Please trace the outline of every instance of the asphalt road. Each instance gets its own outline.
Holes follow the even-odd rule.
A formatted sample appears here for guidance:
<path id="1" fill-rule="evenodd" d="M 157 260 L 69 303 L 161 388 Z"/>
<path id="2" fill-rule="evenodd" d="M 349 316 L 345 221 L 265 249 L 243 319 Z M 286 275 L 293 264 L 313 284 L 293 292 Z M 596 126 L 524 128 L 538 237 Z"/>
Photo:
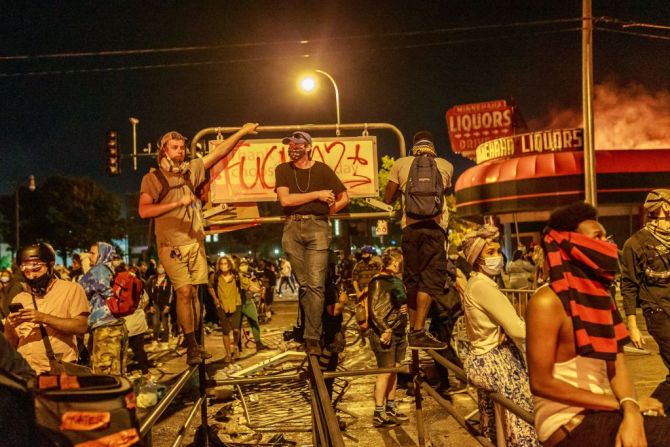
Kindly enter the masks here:
<path id="1" fill-rule="evenodd" d="M 265 442 L 279 433 L 299 445 L 312 445 L 312 439 L 310 429 L 309 417 L 303 413 L 309 409 L 305 396 L 301 397 L 304 390 L 276 386 L 272 389 L 251 387 L 243 391 L 248 414 L 238 399 L 226 402 L 212 398 L 208 407 L 209 422 L 219 430 L 220 438 L 228 442 L 247 443 Z M 419 446 L 413 397 L 408 396 L 405 388 L 399 388 L 397 399 L 400 410 L 408 414 L 411 420 L 401 426 L 389 429 L 377 429 L 372 426 L 374 376 L 362 376 L 347 379 L 346 388 L 337 405 L 338 415 L 347 426 L 344 432 L 345 445 L 368 446 Z M 275 314 L 270 322 L 262 326 L 262 338 L 272 349 L 256 353 L 251 343 L 243 352 L 239 364 L 245 368 L 268 360 L 290 349 L 282 339 L 281 333 L 295 322 L 297 302 L 293 301 L 277 301 L 274 307 Z M 423 410 L 426 444 L 438 447 L 456 446 L 461 447 L 480 445 L 446 413 L 432 398 L 428 397 L 424 401 Z M 653 340 L 648 336 L 647 353 L 626 352 L 627 361 L 640 396 L 649 395 L 666 373 Z M 194 383 L 190 391 L 186 390 L 177 404 L 171 406 L 166 417 L 157 423 L 153 430 L 153 445 L 161 447 L 173 445 L 176 434 L 191 408 L 196 391 Z M 157 352 L 150 355 L 163 360 L 158 369 L 152 370 L 161 382 L 168 384 L 174 377 L 185 369 L 184 356 L 179 357 L 173 352 Z M 347 369 L 375 368 L 376 364 L 369 347 L 354 343 L 345 350 L 341 366 Z M 220 332 L 215 331 L 205 337 L 207 348 L 215 355 L 208 363 L 208 373 L 221 378 L 226 365 L 222 363 L 223 347 Z M 468 393 L 452 395 L 453 403 L 463 416 L 476 411 L 476 402 Z M 199 414 L 187 432 L 184 445 L 191 443 L 199 419 Z M 291 373 L 301 362 L 286 362 L 283 366 Z M 221 417 L 222 408 L 228 408 L 227 417 Z M 430 368 L 430 362 L 424 359 L 425 367 Z M 269 373 L 277 373 L 277 367 L 273 367 Z M 644 319 L 638 323 L 644 329 Z M 146 415 L 146 410 L 141 412 L 140 417 Z M 256 430 L 248 429 L 250 423 Z M 247 420 L 247 413 L 252 421 Z"/>

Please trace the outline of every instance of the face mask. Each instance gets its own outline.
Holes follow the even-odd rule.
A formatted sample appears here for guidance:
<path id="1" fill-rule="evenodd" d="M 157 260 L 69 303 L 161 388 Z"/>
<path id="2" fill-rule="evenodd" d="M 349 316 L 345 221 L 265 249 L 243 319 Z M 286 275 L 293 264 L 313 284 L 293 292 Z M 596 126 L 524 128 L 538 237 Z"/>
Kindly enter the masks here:
<path id="1" fill-rule="evenodd" d="M 288 152 L 288 154 L 292 161 L 296 161 L 300 159 L 304 156 L 307 151 L 306 148 L 289 147 Z"/>
<path id="2" fill-rule="evenodd" d="M 177 174 L 182 174 L 187 170 L 189 166 L 188 162 L 184 161 L 180 163 L 175 162 L 165 155 L 160 159 L 159 166 L 169 172 Z"/>
<path id="3" fill-rule="evenodd" d="M 502 272 L 503 266 L 504 261 L 502 256 L 494 256 L 490 257 L 484 258 L 484 263 L 482 266 L 482 270 L 487 274 L 493 276 L 500 274 Z"/>
<path id="4" fill-rule="evenodd" d="M 165 272 L 165 270 L 162 266 L 157 268 L 157 273 L 160 274 L 164 274 Z"/>
<path id="5" fill-rule="evenodd" d="M 26 282 L 30 287 L 33 294 L 37 296 L 43 296 L 46 294 L 46 290 L 52 278 L 52 274 L 46 273 L 39 277 L 31 279 L 26 278 Z"/>

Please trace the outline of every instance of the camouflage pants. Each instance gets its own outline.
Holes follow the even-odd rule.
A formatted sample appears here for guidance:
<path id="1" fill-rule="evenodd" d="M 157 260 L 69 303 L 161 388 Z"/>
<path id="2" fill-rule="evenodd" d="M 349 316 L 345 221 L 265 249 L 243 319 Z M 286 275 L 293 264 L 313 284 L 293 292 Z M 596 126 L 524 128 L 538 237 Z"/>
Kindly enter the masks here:
<path id="1" fill-rule="evenodd" d="M 92 333 L 93 343 L 91 362 L 93 373 L 98 374 L 122 375 L 125 373 L 124 356 L 128 341 L 128 334 L 122 319 L 120 321 L 93 329 Z"/>

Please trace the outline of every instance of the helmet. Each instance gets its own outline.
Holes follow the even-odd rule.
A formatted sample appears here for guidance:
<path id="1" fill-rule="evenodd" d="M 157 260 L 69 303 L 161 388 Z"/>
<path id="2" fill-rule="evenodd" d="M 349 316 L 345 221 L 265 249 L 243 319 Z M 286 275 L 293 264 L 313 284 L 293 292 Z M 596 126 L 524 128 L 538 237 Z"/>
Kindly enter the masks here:
<path id="1" fill-rule="evenodd" d="M 374 248 L 371 246 L 365 246 L 361 249 L 361 253 L 366 254 L 374 254 L 375 252 Z"/>
<path id="2" fill-rule="evenodd" d="M 41 261 L 46 263 L 50 268 L 55 262 L 55 251 L 51 245 L 45 242 L 41 242 L 25 246 L 17 253 L 17 265 L 27 261 Z"/>

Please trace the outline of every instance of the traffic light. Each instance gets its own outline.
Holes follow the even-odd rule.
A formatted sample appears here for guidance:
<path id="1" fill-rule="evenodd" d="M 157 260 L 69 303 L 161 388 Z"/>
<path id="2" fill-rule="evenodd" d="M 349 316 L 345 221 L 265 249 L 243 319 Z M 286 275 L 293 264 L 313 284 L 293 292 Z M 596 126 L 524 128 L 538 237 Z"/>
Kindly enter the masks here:
<path id="1" fill-rule="evenodd" d="M 120 166 L 120 154 L 118 144 L 118 130 L 114 129 L 110 129 L 107 133 L 107 155 L 108 153 L 107 170 L 108 174 L 112 176 L 120 175 L 121 171 Z"/>

